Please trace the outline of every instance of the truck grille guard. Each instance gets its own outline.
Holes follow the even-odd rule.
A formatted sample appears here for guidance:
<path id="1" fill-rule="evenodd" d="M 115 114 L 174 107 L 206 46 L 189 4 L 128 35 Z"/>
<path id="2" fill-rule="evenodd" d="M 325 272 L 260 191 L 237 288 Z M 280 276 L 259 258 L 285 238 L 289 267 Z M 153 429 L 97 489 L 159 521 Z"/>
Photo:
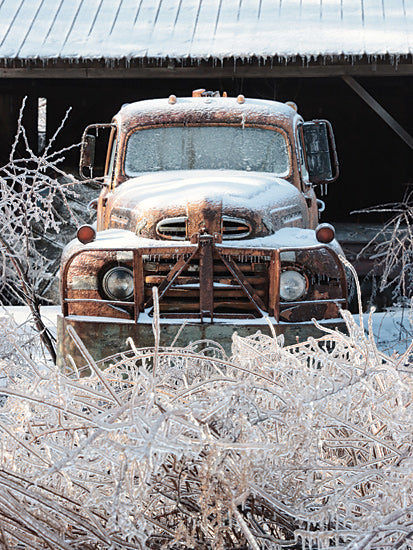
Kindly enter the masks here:
<path id="1" fill-rule="evenodd" d="M 338 317 L 338 308 L 347 306 L 347 283 L 343 265 L 335 252 L 324 244 L 300 249 L 294 248 L 266 249 L 231 247 L 216 243 L 212 235 L 199 235 L 197 244 L 132 249 L 120 249 L 90 248 L 78 251 L 66 264 L 62 274 L 62 304 L 64 316 L 80 314 L 78 308 L 88 304 L 104 304 L 113 309 L 115 322 L 117 316 L 116 311 L 126 312 L 131 320 L 138 322 L 140 312 L 153 313 L 152 286 L 158 286 L 160 318 L 187 318 L 210 323 L 220 319 L 254 319 L 273 315 L 276 322 L 295 322 Z M 133 269 L 134 285 L 133 301 L 118 301 L 84 295 L 77 297 L 68 296 L 67 283 L 69 269 L 74 258 L 91 252 L 102 253 L 126 252 L 133 257 L 128 264 Z M 292 264 L 307 268 L 313 266 L 308 275 L 313 290 L 297 302 L 287 302 L 280 300 L 280 273 L 285 266 Z"/>

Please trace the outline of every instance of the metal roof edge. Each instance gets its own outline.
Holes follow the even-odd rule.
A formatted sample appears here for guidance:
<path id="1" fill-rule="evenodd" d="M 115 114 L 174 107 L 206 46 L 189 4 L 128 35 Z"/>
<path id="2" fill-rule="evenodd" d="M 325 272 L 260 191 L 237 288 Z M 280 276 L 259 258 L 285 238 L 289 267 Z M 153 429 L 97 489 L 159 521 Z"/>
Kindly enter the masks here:
<path id="1" fill-rule="evenodd" d="M 308 56 L 276 56 L 264 58 L 253 57 L 246 62 L 242 58 L 230 57 L 222 59 L 211 58 L 207 60 L 200 60 L 188 57 L 184 59 L 172 58 L 123 58 L 117 59 L 100 57 L 92 59 L 84 58 L 66 58 L 56 57 L 44 59 L 36 58 L 19 59 L 13 58 L 0 58 L 0 78 L 147 78 L 158 77 L 169 78 L 200 77 L 204 78 L 243 77 L 291 77 L 295 76 L 314 77 L 327 77 L 348 75 L 359 76 L 413 76 L 413 54 L 343 55 Z"/>

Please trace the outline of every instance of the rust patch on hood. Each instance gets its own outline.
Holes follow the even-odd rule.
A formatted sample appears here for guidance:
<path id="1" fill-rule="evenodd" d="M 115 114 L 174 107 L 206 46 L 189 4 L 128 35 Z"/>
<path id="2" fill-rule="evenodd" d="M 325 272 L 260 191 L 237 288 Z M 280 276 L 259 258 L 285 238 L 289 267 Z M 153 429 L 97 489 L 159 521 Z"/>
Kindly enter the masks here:
<path id="1" fill-rule="evenodd" d="M 188 202 L 187 207 L 188 224 L 187 225 L 187 235 L 189 239 L 196 234 L 204 235 L 205 234 L 213 235 L 217 234 L 221 235 L 222 227 L 222 201 L 209 201 L 206 199 L 199 201 L 194 201 Z"/>
<path id="2" fill-rule="evenodd" d="M 251 238 L 265 236 L 273 233 L 283 227 L 308 227 L 308 212 L 303 195 L 289 182 L 269 174 L 206 170 L 189 172 L 183 171 L 147 174 L 135 178 L 123 184 L 108 197 L 107 208 L 108 228 L 128 229 L 143 237 L 157 239 L 168 239 L 167 233 L 173 231 L 174 224 L 178 224 L 179 238 L 189 240 L 193 234 L 208 234 L 221 236 L 226 233 L 225 224 L 229 226 L 227 231 L 232 232 L 239 221 L 240 228 L 234 232 Z M 166 232 L 158 230 L 159 224 L 166 226 Z"/>

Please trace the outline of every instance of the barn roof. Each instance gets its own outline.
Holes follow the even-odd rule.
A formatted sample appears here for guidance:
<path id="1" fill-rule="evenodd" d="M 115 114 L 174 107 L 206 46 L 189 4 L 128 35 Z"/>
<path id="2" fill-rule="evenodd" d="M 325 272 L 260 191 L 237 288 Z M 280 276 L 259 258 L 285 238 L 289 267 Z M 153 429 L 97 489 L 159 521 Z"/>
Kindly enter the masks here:
<path id="1" fill-rule="evenodd" d="M 365 56 L 394 58 L 413 54 L 413 0 L 0 0 L 0 59 L 9 61 L 50 60 L 56 59 L 69 61 L 102 59 L 109 64 L 121 59 L 128 60 L 150 59 L 207 60 L 273 58 L 292 60 L 296 57 Z"/>

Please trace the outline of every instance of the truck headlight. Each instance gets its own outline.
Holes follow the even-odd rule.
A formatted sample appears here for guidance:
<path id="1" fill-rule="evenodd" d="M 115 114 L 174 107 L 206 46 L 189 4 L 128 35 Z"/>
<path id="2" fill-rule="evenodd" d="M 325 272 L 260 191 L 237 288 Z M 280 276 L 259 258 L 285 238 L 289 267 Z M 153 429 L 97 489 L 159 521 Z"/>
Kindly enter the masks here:
<path id="1" fill-rule="evenodd" d="M 289 301 L 295 301 L 299 299 L 304 295 L 306 291 L 308 286 L 308 282 L 306 277 L 301 273 L 295 270 L 290 269 L 286 269 L 281 272 L 280 279 L 280 296 L 282 300 Z"/>
<path id="2" fill-rule="evenodd" d="M 102 280 L 102 286 L 105 293 L 110 299 L 121 301 L 128 301 L 133 297 L 134 287 L 133 275 L 132 270 L 126 267 L 119 266 L 113 268 L 106 272 Z"/>

